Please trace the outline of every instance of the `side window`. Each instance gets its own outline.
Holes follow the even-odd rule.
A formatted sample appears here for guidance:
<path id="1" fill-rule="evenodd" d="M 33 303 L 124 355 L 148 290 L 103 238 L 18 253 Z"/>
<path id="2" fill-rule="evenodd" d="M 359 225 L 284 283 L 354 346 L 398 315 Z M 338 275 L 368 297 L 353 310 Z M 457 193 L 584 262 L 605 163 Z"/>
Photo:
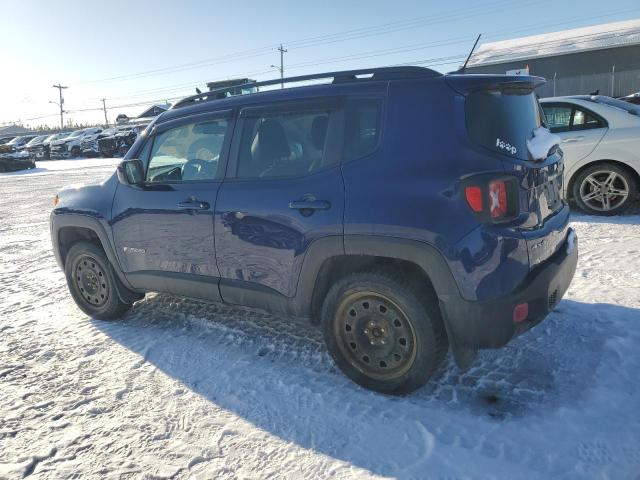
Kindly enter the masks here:
<path id="1" fill-rule="evenodd" d="M 574 111 L 572 125 L 572 130 L 581 130 L 597 128 L 601 128 L 604 126 L 598 118 L 591 114 L 581 109 L 577 108 Z"/>
<path id="2" fill-rule="evenodd" d="M 334 159 L 325 155 L 328 128 L 332 112 L 324 110 L 260 115 L 253 117 L 246 117 L 243 122 L 237 173 L 238 178 L 254 178 L 298 176 L 308 174 L 330 165 Z"/>
<path id="3" fill-rule="evenodd" d="M 551 132 L 555 133 L 568 131 L 571 125 L 571 121 L 573 106 L 543 106 L 545 122 Z"/>
<path id="4" fill-rule="evenodd" d="M 147 182 L 165 182 L 213 180 L 218 178 L 218 165 L 228 127 L 228 121 L 224 119 L 213 120 L 185 125 L 168 130 L 157 135 L 154 140 L 149 159 L 146 177 Z"/>
<path id="5" fill-rule="evenodd" d="M 345 161 L 365 156 L 373 152 L 377 146 L 380 132 L 381 101 L 373 99 L 360 99 L 356 100 L 347 100 L 345 107 L 345 132 L 343 157 Z"/>

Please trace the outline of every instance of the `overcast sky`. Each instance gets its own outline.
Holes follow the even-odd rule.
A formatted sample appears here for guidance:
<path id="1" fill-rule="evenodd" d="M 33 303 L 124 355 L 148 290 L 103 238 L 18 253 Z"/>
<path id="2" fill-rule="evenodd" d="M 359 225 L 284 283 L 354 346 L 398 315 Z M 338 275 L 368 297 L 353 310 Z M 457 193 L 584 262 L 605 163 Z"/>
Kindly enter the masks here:
<path id="1" fill-rule="evenodd" d="M 136 114 L 145 109 L 143 105 L 123 107 L 132 104 L 164 100 L 193 93 L 196 85 L 203 89 L 206 81 L 247 76 L 263 80 L 280 75 L 270 65 L 279 63 L 278 45 L 281 41 L 288 50 L 285 56 L 285 75 L 295 75 L 324 71 L 420 62 L 442 71 L 455 70 L 480 32 L 486 42 L 640 17 L 640 2 L 636 0 L 531 0 L 527 1 L 499 0 L 421 1 L 384 0 L 350 1 L 344 0 L 298 1 L 134 1 L 108 0 L 24 1 L 0 1 L 1 26 L 0 124 L 20 120 L 26 124 L 59 124 L 58 107 L 47 102 L 58 99 L 58 91 L 50 86 L 59 82 L 70 87 L 64 93 L 68 118 L 81 122 L 104 122 L 103 111 L 76 112 L 82 109 L 101 108 L 100 98 L 106 98 L 110 122 L 119 113 Z M 48 114 L 47 118 L 27 120 Z"/>

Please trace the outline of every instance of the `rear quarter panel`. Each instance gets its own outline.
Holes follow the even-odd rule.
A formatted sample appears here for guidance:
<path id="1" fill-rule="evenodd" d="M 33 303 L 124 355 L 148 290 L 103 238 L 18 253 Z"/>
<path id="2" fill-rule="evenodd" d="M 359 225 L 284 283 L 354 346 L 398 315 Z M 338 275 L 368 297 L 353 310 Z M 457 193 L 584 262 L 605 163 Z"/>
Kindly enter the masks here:
<path id="1" fill-rule="evenodd" d="M 421 241 L 435 247 L 445 258 L 464 297 L 472 300 L 496 296 L 511 290 L 528 272 L 528 259 L 526 243 L 521 234 L 502 228 L 483 228 L 466 203 L 460 184 L 461 180 L 472 174 L 489 173 L 500 175 L 504 173 L 502 161 L 481 147 L 474 146 L 466 135 L 464 97 L 451 89 L 442 77 L 426 80 L 390 82 L 384 113 L 382 141 L 379 149 L 369 156 L 342 164 L 345 187 L 345 242 L 349 235 L 380 235 Z M 490 281 L 496 278 L 504 279 L 499 283 Z"/>

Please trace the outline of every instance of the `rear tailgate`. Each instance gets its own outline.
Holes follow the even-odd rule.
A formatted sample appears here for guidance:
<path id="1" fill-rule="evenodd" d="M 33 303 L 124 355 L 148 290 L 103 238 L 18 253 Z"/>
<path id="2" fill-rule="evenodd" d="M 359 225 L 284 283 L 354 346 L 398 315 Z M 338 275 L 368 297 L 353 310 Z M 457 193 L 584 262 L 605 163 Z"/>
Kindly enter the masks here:
<path id="1" fill-rule="evenodd" d="M 519 190 L 519 216 L 513 223 L 514 228 L 520 230 L 527 241 L 530 264 L 532 268 L 553 254 L 564 241 L 566 225 L 561 227 L 551 219 L 559 213 L 566 204 L 563 197 L 563 155 L 559 147 L 559 139 L 543 127 L 543 117 L 534 90 L 545 81 L 539 77 L 492 75 L 448 75 L 447 79 L 452 87 L 465 96 L 466 123 L 468 135 L 473 142 L 501 158 L 505 173 L 518 178 Z"/>

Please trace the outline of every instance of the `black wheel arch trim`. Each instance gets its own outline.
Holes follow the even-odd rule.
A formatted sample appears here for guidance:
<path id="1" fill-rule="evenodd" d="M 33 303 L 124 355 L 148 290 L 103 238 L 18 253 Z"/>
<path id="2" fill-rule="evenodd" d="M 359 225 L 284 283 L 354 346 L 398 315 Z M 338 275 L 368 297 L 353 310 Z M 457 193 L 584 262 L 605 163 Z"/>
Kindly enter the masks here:
<path id="1" fill-rule="evenodd" d="M 58 213 L 54 210 L 51 214 L 50 226 L 52 245 L 55 258 L 60 268 L 64 270 L 64 260 L 61 249 L 60 238 L 60 232 L 63 228 L 72 227 L 88 229 L 96 234 L 116 276 L 123 286 L 130 290 L 134 290 L 126 278 L 120 267 L 117 256 L 113 248 L 112 238 L 108 234 L 97 218 L 87 215 L 74 213 L 70 214 Z M 123 301 L 127 299 L 126 293 L 118 291 Z"/>

